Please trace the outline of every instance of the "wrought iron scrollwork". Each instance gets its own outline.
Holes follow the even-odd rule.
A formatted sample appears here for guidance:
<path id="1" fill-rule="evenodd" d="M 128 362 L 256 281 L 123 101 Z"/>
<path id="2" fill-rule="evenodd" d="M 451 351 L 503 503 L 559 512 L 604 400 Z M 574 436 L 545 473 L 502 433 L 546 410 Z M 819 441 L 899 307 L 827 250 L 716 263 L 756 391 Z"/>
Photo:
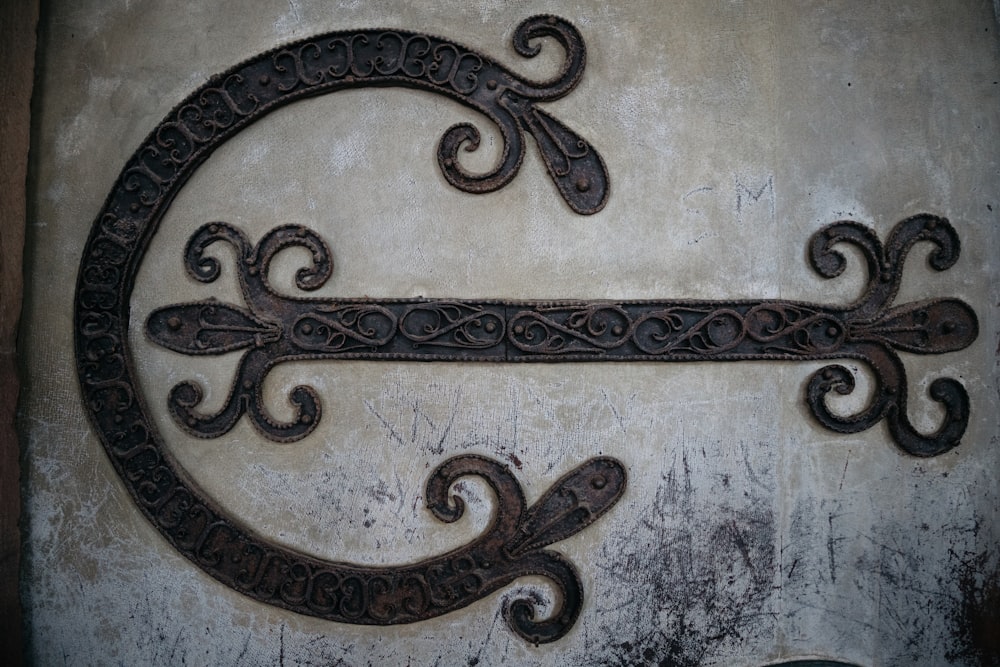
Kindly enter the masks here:
<path id="1" fill-rule="evenodd" d="M 579 214 L 593 214 L 605 206 L 609 190 L 609 178 L 601 156 L 585 139 L 536 105 L 567 95 L 580 81 L 586 62 L 586 48 L 575 26 L 558 17 L 543 15 L 527 19 L 516 29 L 512 43 L 519 54 L 529 59 L 541 52 L 535 40 L 546 36 L 560 43 L 566 54 L 558 74 L 544 83 L 520 77 L 488 57 L 456 43 L 429 35 L 398 30 L 368 30 L 330 33 L 267 52 L 215 78 L 171 112 L 134 155 L 122 175 L 122 202 L 135 214 L 164 202 L 164 196 L 181 177 L 203 161 L 216 146 L 265 114 L 292 101 L 344 89 L 375 86 L 400 86 L 426 90 L 446 96 L 485 114 L 497 127 L 503 140 L 500 160 L 486 173 L 476 174 L 463 167 L 458 155 L 478 149 L 482 135 L 475 126 L 466 122 L 449 127 L 438 143 L 437 160 L 445 179 L 457 189 L 473 193 L 488 193 L 503 187 L 517 175 L 525 153 L 524 132 L 533 136 L 553 182 L 569 206 Z"/>
<path id="2" fill-rule="evenodd" d="M 526 19 L 514 33 L 514 50 L 528 58 L 538 53 L 537 38 L 551 37 L 566 50 L 561 72 L 545 83 L 527 80 L 472 49 L 431 35 L 386 29 L 337 32 L 308 39 L 257 56 L 212 79 L 176 107 L 129 159 L 95 221 L 83 253 L 75 295 L 75 355 L 84 403 L 108 456 L 140 510 L 178 551 L 222 583 L 263 602 L 334 621 L 363 624 L 409 623 L 459 609 L 527 574 L 546 576 L 560 593 L 556 612 L 536 621 L 531 601 L 518 599 L 504 609 L 509 624 L 520 636 L 537 643 L 557 640 L 571 628 L 582 608 L 583 590 L 572 563 L 545 547 L 587 527 L 619 500 L 627 480 L 622 464 L 610 458 L 590 459 L 558 481 L 530 508 L 510 471 L 486 457 L 462 456 L 446 460 L 427 480 L 428 508 L 442 521 L 454 521 L 462 512 L 461 501 L 447 497 L 453 481 L 466 474 L 481 477 L 496 495 L 497 512 L 484 534 L 450 553 L 405 565 L 381 568 L 315 558 L 258 536 L 220 509 L 175 461 L 151 418 L 137 381 L 129 336 L 131 295 L 142 258 L 169 205 L 197 167 L 222 143 L 270 112 L 296 100 L 360 86 L 402 86 L 441 94 L 479 111 L 498 126 L 503 144 L 498 162 L 486 174 L 472 174 L 461 165 L 458 153 L 478 147 L 480 132 L 467 123 L 448 128 L 438 145 L 437 160 L 447 182 L 468 193 L 500 189 L 516 175 L 524 154 L 524 133 L 531 134 L 561 195 L 575 212 L 588 215 L 604 207 L 610 186 L 602 159 L 588 142 L 536 105 L 567 95 L 581 78 L 586 53 L 578 30 L 555 16 Z M 145 325 L 150 338 L 171 350 L 189 355 L 243 354 L 226 407 L 214 415 L 199 411 L 203 389 L 189 381 L 172 388 L 168 403 L 175 420 L 189 433 L 208 438 L 227 432 L 245 414 L 268 439 L 295 442 L 314 430 L 322 417 L 318 394 L 309 386 L 294 387 L 289 397 L 297 411 L 292 421 L 277 421 L 265 407 L 259 386 L 274 365 L 293 358 L 332 359 L 526 361 L 635 361 L 859 359 L 875 370 L 877 388 L 869 405 L 857 415 L 841 417 L 826 407 L 827 393 L 851 391 L 854 377 L 842 366 L 828 365 L 808 383 L 807 401 L 821 424 L 838 431 L 857 432 L 885 419 L 898 445 L 912 454 L 927 457 L 955 446 L 968 421 L 968 395 L 955 380 L 935 380 L 930 393 L 947 407 L 946 424 L 930 436 L 917 433 L 906 418 L 906 376 L 897 352 L 938 353 L 965 348 L 977 335 L 976 315 L 961 300 L 941 299 L 892 307 L 905 254 L 920 239 L 937 244 L 931 266 L 943 271 L 958 257 L 958 238 L 946 220 L 923 214 L 900 223 L 883 247 L 872 231 L 855 223 L 836 223 L 817 234 L 810 247 L 812 264 L 828 278 L 843 270 L 844 259 L 832 248 L 843 241 L 862 248 L 871 278 L 863 298 L 847 308 L 786 301 L 536 302 L 441 300 L 320 300 L 281 296 L 267 280 L 274 255 L 289 246 L 305 247 L 312 259 L 294 278 L 299 289 L 314 290 L 331 278 L 332 256 L 324 241 L 312 231 L 295 225 L 278 226 L 253 245 L 238 228 L 220 221 L 203 226 L 185 248 L 187 270 L 206 284 L 219 276 L 220 262 L 203 252 L 211 243 L 226 242 L 237 250 L 243 305 L 208 300 L 164 306 L 151 314 Z"/>
<path id="3" fill-rule="evenodd" d="M 931 383 L 930 396 L 944 405 L 946 416 L 937 432 L 925 436 L 914 429 L 906 415 L 907 381 L 899 353 L 937 354 L 964 349 L 978 336 L 976 313 L 960 299 L 936 299 L 892 307 L 907 251 L 921 239 L 936 245 L 929 262 L 937 271 L 949 268 L 958 258 L 959 240 L 952 226 L 942 217 L 920 215 L 903 220 L 891 233 L 885 247 L 870 229 L 854 222 L 837 222 L 815 233 L 809 247 L 812 266 L 827 279 L 842 273 L 845 258 L 833 248 L 842 242 L 859 246 L 868 265 L 869 281 L 860 300 L 845 307 L 792 301 L 594 301 L 539 302 L 436 300 L 315 300 L 279 295 L 267 282 L 267 264 L 275 249 L 298 243 L 312 250 L 312 266 L 300 269 L 298 284 L 303 289 L 317 289 L 331 273 L 331 253 L 321 239 L 307 229 L 285 225 L 269 232 L 254 249 L 243 233 L 222 221 L 205 225 L 193 236 L 186 254 L 189 274 L 208 282 L 218 274 L 217 260 L 202 258 L 202 250 L 212 241 L 227 241 L 237 248 L 240 284 L 249 310 L 213 301 L 172 305 L 155 310 L 146 321 L 147 336 L 164 347 L 189 354 L 223 353 L 248 346 L 225 407 L 215 415 L 200 414 L 201 389 L 191 383 L 178 384 L 168 402 L 178 424 L 192 435 L 211 438 L 230 429 L 245 407 L 258 431 L 274 442 L 299 440 L 317 427 L 320 407 L 313 389 L 296 387 L 289 398 L 298 411 L 292 422 L 281 424 L 268 415 L 260 392 L 265 374 L 275 365 L 289 359 L 446 360 L 508 362 L 600 361 L 807 360 L 858 359 L 873 370 L 876 388 L 869 405 L 855 415 L 841 416 L 830 410 L 825 399 L 830 392 L 849 394 L 855 387 L 854 377 L 843 365 L 828 365 L 814 374 L 806 391 L 807 404 L 819 422 L 837 433 L 860 432 L 885 419 L 896 444 L 915 456 L 933 456 L 956 446 L 968 422 L 968 395 L 957 381 L 945 378 Z M 219 321 L 232 321 L 232 336 L 221 335 Z"/>
<path id="4" fill-rule="evenodd" d="M 439 37 L 405 31 L 369 30 L 330 33 L 263 53 L 208 81 L 172 111 L 129 159 L 93 226 L 81 262 L 75 298 L 75 343 L 78 374 L 87 411 L 115 468 L 142 512 L 177 550 L 219 581 L 258 600 L 298 612 L 346 623 L 386 625 L 419 621 L 461 608 L 527 574 L 550 579 L 560 596 L 554 615 L 538 620 L 531 600 L 517 599 L 504 608 L 509 624 L 520 636 L 537 643 L 556 640 L 570 629 L 582 609 L 583 588 L 571 562 L 545 547 L 588 526 L 615 503 L 625 488 L 625 468 L 612 458 L 591 459 L 560 480 L 531 508 L 510 471 L 492 460 L 467 455 L 445 461 L 429 478 L 426 493 L 429 509 L 442 521 L 455 521 L 464 511 L 460 499 L 448 497 L 451 483 L 465 474 L 481 477 L 496 493 L 496 515 L 486 533 L 452 552 L 398 567 L 372 567 L 314 558 L 255 535 L 219 508 L 174 460 L 149 416 L 137 382 L 129 341 L 130 297 L 143 254 L 171 202 L 195 169 L 223 142 L 268 113 L 298 99 L 357 87 L 402 86 L 444 95 L 480 112 L 497 125 L 503 142 L 500 159 L 489 172 L 475 175 L 461 166 L 458 153 L 478 147 L 480 132 L 468 123 L 448 128 L 438 145 L 437 161 L 447 181 L 463 191 L 482 194 L 504 186 L 517 174 L 525 152 L 524 133 L 532 134 L 558 191 L 574 211 L 587 215 L 602 209 L 608 197 L 608 177 L 602 159 L 588 142 L 536 105 L 570 93 L 584 71 L 585 49 L 577 29 L 555 16 L 536 16 L 520 24 L 514 35 L 514 49 L 526 58 L 538 54 L 537 38 L 551 37 L 566 50 L 560 73 L 545 83 L 524 79 L 482 54 Z M 233 227 L 221 223 L 204 227 L 186 246 L 187 266 L 198 281 L 212 282 L 221 270 L 218 261 L 202 253 L 208 244 L 226 240 L 238 250 L 245 293 L 251 296 L 242 307 L 211 301 L 177 305 L 150 324 L 150 333 L 178 353 L 201 355 L 245 351 L 232 402 L 219 414 L 207 416 L 193 410 L 201 401 L 201 388 L 189 382 L 171 392 L 172 413 L 200 435 L 215 436 L 229 430 L 245 411 L 276 440 L 295 441 L 314 429 L 321 416 L 316 391 L 300 386 L 291 392 L 299 417 L 285 424 L 270 417 L 254 387 L 276 362 L 272 351 L 297 349 L 309 354 L 360 354 L 407 331 L 414 345 L 490 346 L 496 323 L 452 302 L 400 311 L 364 303 L 318 304 L 286 324 L 284 306 L 273 299 L 267 275 L 273 255 L 291 244 L 308 249 L 313 262 L 295 275 L 296 286 L 307 291 L 324 283 L 333 271 L 329 252 L 319 236 L 301 227 L 279 227 L 253 246 Z"/>

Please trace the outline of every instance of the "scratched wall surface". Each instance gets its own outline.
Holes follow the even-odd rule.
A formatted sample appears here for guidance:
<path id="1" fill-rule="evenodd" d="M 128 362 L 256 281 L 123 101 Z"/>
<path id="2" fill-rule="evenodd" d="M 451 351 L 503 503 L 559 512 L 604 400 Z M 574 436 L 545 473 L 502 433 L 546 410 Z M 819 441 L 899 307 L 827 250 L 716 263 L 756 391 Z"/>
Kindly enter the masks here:
<path id="1" fill-rule="evenodd" d="M 26 304 L 22 334 L 25 542 L 22 584 L 29 658 L 35 664 L 761 665 L 798 658 L 827 658 L 863 665 L 998 665 L 997 610 L 1000 606 L 1000 370 L 1000 230 L 1000 25 L 989 0 L 869 4 L 846 1 L 510 2 L 278 1 L 185 3 L 52 0 L 42 18 L 32 154 Z M 587 44 L 587 68 L 577 89 L 545 108 L 589 140 L 605 158 L 613 185 L 605 210 L 579 217 L 561 201 L 532 145 L 518 177 L 495 194 L 470 195 L 449 187 L 435 164 L 436 141 L 455 122 L 474 122 L 485 134 L 481 150 L 462 157 L 468 168 L 484 170 L 498 157 L 498 135 L 482 117 L 438 95 L 403 89 L 356 90 L 295 103 L 244 131 L 217 151 L 180 192 L 151 245 L 135 285 L 131 333 L 141 384 L 160 431 L 180 464 L 221 506 L 270 539 L 318 557 L 372 564 L 407 563 L 467 542 L 490 516 L 491 496 L 481 484 L 464 483 L 469 517 L 446 527 L 423 507 L 425 477 L 448 456 L 473 452 L 507 463 L 533 501 L 563 473 L 594 454 L 612 455 L 625 463 L 630 479 L 624 498 L 596 524 L 553 547 L 577 565 L 587 598 L 575 627 L 560 641 L 535 648 L 509 631 L 500 612 L 504 600 L 526 592 L 552 605 L 554 593 L 543 578 L 526 578 L 460 611 L 421 623 L 384 628 L 331 623 L 265 606 L 224 587 L 175 552 L 137 510 L 89 425 L 73 368 L 73 283 L 91 223 L 127 158 L 170 109 L 213 74 L 283 42 L 333 30 L 369 27 L 405 28 L 450 37 L 536 78 L 556 71 L 561 49 L 549 41 L 533 61 L 516 55 L 510 39 L 518 22 L 543 11 L 574 22 Z M 977 310 L 981 334 L 970 348 L 942 356 L 903 355 L 910 379 L 909 418 L 924 433 L 936 429 L 942 412 L 926 395 L 935 377 L 957 377 L 970 393 L 972 414 L 962 445 L 936 458 L 917 459 L 896 449 L 884 424 L 854 435 L 837 435 L 814 422 L 802 398 L 817 363 L 753 363 L 489 365 L 436 363 L 306 362 L 278 366 L 265 389 L 276 415 L 290 414 L 285 395 L 299 383 L 316 387 L 325 408 L 322 425 L 303 441 L 279 446 L 258 436 L 245 419 L 221 439 L 197 440 L 176 427 L 165 408 L 169 388 L 188 378 L 202 383 L 209 408 L 222 406 L 239 356 L 188 358 L 149 343 L 140 326 L 153 308 L 208 296 L 239 303 L 232 266 L 210 286 L 187 278 L 181 258 L 186 239 L 205 221 L 229 221 L 257 239 L 278 224 L 301 223 L 325 236 L 334 254 L 335 274 L 319 296 L 658 299 L 782 298 L 848 304 L 864 283 L 865 267 L 857 254 L 839 279 L 823 280 L 808 267 L 806 245 L 814 230 L 845 217 L 871 225 L 883 239 L 898 219 L 923 211 L 950 217 L 963 243 L 959 263 L 941 274 L 926 267 L 926 249 L 918 246 L 908 262 L 898 302 L 957 296 Z M 865 405 L 865 368 L 855 363 L 860 387 L 834 403 L 845 415 Z M 289 290 L 301 256 L 288 252 L 278 282 Z"/>

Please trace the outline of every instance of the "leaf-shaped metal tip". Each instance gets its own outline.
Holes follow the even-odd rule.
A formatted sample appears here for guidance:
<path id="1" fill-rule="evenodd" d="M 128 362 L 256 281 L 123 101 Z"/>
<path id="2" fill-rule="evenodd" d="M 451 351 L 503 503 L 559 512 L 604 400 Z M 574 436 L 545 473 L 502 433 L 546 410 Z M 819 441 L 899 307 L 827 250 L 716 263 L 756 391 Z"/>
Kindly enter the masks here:
<path id="1" fill-rule="evenodd" d="M 146 322 L 146 334 L 152 341 L 170 350 L 191 355 L 213 355 L 272 342 L 281 336 L 280 326 L 257 319 L 249 311 L 212 300 L 195 303 L 173 305 L 158 309 L 151 313 Z"/>
<path id="2" fill-rule="evenodd" d="M 598 152 L 584 139 L 552 116 L 539 109 L 532 107 L 530 113 L 524 114 L 524 123 L 536 141 L 547 169 L 565 201 L 577 214 L 590 215 L 603 210 L 608 198 L 610 181 L 606 166 Z"/>
<path id="3" fill-rule="evenodd" d="M 903 305 L 889 310 L 882 318 L 858 328 L 858 335 L 876 338 L 898 349 L 919 354 L 938 354 L 957 351 L 967 347 L 978 337 L 978 321 L 975 313 L 967 303 L 957 299 L 940 299 Z"/>
<path id="4" fill-rule="evenodd" d="M 506 546 L 508 553 L 515 557 L 526 552 L 543 547 L 571 536 L 593 523 L 616 503 L 624 491 L 627 480 L 627 474 L 621 461 L 608 457 L 597 457 L 586 461 L 553 484 L 539 500 L 527 510 L 516 535 Z"/>

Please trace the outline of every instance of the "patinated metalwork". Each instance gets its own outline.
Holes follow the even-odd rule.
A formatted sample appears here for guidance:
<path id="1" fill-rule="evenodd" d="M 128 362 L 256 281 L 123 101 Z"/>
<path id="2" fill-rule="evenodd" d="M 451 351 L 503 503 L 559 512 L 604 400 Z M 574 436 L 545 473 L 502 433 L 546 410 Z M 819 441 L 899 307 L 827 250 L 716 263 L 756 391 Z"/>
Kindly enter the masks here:
<path id="1" fill-rule="evenodd" d="M 146 324 L 147 335 L 160 345 L 184 354 L 207 355 L 246 349 L 224 409 L 212 415 L 198 411 L 203 391 L 192 381 L 175 386 L 168 403 L 177 424 L 197 437 L 216 437 L 230 430 L 246 411 L 259 433 L 276 442 L 294 442 L 314 431 L 320 419 L 320 402 L 314 389 L 299 385 L 288 398 L 298 411 L 293 421 L 280 422 L 267 412 L 261 389 L 265 376 L 276 365 L 289 359 L 442 360 L 493 362 L 615 361 L 862 360 L 873 370 L 876 384 L 870 404 L 858 414 L 840 417 L 825 405 L 828 392 L 851 393 L 854 377 L 840 364 L 817 370 L 807 386 L 806 401 L 815 417 L 826 427 L 844 434 L 866 430 L 884 418 L 897 445 L 915 456 L 935 456 L 955 446 L 967 426 L 969 406 L 965 389 L 953 379 L 938 379 L 930 386 L 931 396 L 945 406 L 946 416 L 938 431 L 924 436 L 912 427 L 906 415 L 907 385 L 905 371 L 897 353 L 938 354 L 963 349 L 977 337 L 976 314 L 958 299 L 936 299 L 893 306 L 906 256 L 913 244 L 923 239 L 938 246 L 929 262 L 934 269 L 945 270 L 957 260 L 960 242 L 948 220 L 923 214 L 903 220 L 892 232 L 884 248 L 872 230 L 853 222 L 837 222 L 815 233 L 810 246 L 811 265 L 823 276 L 834 277 L 844 269 L 844 257 L 832 249 L 838 243 L 852 243 L 864 253 L 870 277 L 863 295 L 853 305 L 837 306 L 791 301 L 592 301 L 536 302 L 409 299 L 306 299 L 279 295 L 268 282 L 268 269 L 276 251 L 295 244 L 310 249 L 313 265 L 299 270 L 295 284 L 304 291 L 322 287 L 333 271 L 331 251 L 316 233 L 299 226 L 278 226 L 253 247 L 243 232 L 224 222 L 207 223 L 192 236 L 185 253 L 187 273 L 201 282 L 212 282 L 219 274 L 219 262 L 203 253 L 210 244 L 221 240 L 233 246 L 246 307 L 211 300 L 166 306 L 151 313 Z"/>
<path id="2" fill-rule="evenodd" d="M 490 526 L 473 541 L 453 551 L 409 565 L 379 567 L 326 561 L 276 548 L 236 526 L 213 505 L 199 500 L 163 466 L 142 485 L 139 500 L 176 547 L 233 589 L 269 604 L 339 622 L 369 625 L 405 624 L 436 617 L 467 606 L 525 575 L 547 577 L 559 593 L 558 607 L 545 620 L 534 620 L 537 601 L 520 597 L 505 605 L 503 612 L 512 630 L 534 644 L 550 642 L 563 636 L 575 623 L 583 604 L 583 588 L 575 568 L 563 555 L 544 548 L 587 527 L 617 502 L 627 484 L 623 464 L 611 458 L 591 458 L 560 479 L 532 506 L 528 507 L 521 487 L 507 467 L 483 456 L 465 455 L 448 459 L 430 475 L 425 489 L 426 506 L 438 520 L 451 523 L 463 516 L 464 502 L 450 491 L 455 482 L 466 475 L 481 477 L 496 495 L 496 507 Z M 131 457 L 126 465 L 127 474 L 140 475 L 145 461 L 155 454 L 146 450 Z"/>
<path id="3" fill-rule="evenodd" d="M 537 37 L 553 37 L 567 53 L 559 75 L 542 84 L 521 78 L 482 54 L 438 37 L 398 30 L 368 30 L 330 33 L 267 52 L 215 77 L 175 108 L 127 162 L 94 225 L 82 257 L 75 299 L 75 339 L 78 374 L 88 413 L 114 466 L 142 512 L 175 548 L 220 582 L 261 601 L 301 613 L 347 623 L 383 625 L 414 622 L 459 609 L 527 574 L 550 578 L 560 596 L 555 613 L 545 620 L 534 620 L 535 601 L 518 598 L 504 609 L 513 630 L 533 643 L 553 641 L 569 630 L 580 612 L 584 592 L 573 565 L 545 546 L 583 529 L 615 503 L 625 486 L 623 465 L 610 458 L 593 459 L 574 469 L 529 509 L 515 479 L 504 466 L 483 457 L 463 456 L 445 461 L 427 481 L 427 507 L 441 520 L 453 521 L 463 513 L 461 500 L 447 497 L 452 482 L 462 475 L 481 476 L 497 495 L 495 517 L 486 532 L 460 549 L 404 566 L 379 568 L 319 559 L 279 545 L 250 531 L 214 503 L 176 462 L 151 420 L 135 377 L 133 352 L 128 342 L 130 297 L 143 254 L 173 198 L 197 167 L 223 142 L 266 114 L 297 99 L 365 86 L 404 86 L 445 95 L 483 113 L 498 126 L 503 143 L 500 160 L 488 174 L 470 174 L 458 161 L 459 149 L 475 150 L 480 133 L 470 124 L 454 125 L 438 143 L 438 162 L 447 181 L 461 190 L 480 194 L 500 188 L 513 178 L 523 161 L 525 131 L 534 138 L 558 191 L 576 213 L 589 214 L 602 209 L 608 194 L 608 176 L 599 154 L 582 138 L 535 104 L 565 96 L 578 82 L 586 62 L 583 41 L 574 26 L 553 16 L 537 16 L 523 22 L 514 33 L 514 49 L 526 58 L 538 54 Z M 265 344 L 280 333 L 248 311 L 219 306 L 217 323 L 228 329 L 226 347 Z M 263 250 L 264 271 L 271 254 L 291 242 L 310 245 L 315 236 L 277 233 Z M 300 272 L 299 285 L 305 287 L 322 282 L 329 270 L 319 267 L 319 273 Z M 344 319 L 346 313 L 338 311 L 317 315 Z M 328 256 L 320 241 L 313 251 Z M 295 395 L 312 398 L 311 389 Z"/>
<path id="4" fill-rule="evenodd" d="M 480 133 L 468 123 L 447 129 L 437 148 L 438 165 L 448 182 L 467 193 L 489 192 L 508 184 L 522 164 L 525 132 L 533 137 L 559 193 L 573 210 L 584 215 L 600 211 L 608 197 L 608 175 L 599 154 L 581 137 L 536 105 L 567 95 L 581 78 L 586 52 L 577 29 L 557 17 L 541 16 L 525 20 L 514 33 L 514 50 L 527 58 L 539 52 L 534 39 L 549 36 L 567 53 L 559 75 L 541 84 L 522 78 L 482 54 L 438 37 L 399 30 L 367 30 L 329 33 L 264 53 L 210 80 L 167 115 L 125 165 L 94 224 L 83 253 L 75 296 L 75 354 L 86 408 L 113 465 L 142 512 L 179 552 L 224 584 L 261 601 L 301 613 L 346 623 L 375 624 L 409 623 L 459 609 L 528 573 L 551 579 L 560 597 L 555 614 L 536 622 L 531 600 L 516 600 L 504 610 L 511 628 L 531 642 L 553 641 L 566 634 L 580 612 L 584 592 L 572 564 L 546 546 L 586 527 L 616 502 L 626 483 L 623 465 L 609 457 L 589 460 L 561 479 L 530 509 L 513 475 L 499 463 L 476 455 L 444 461 L 427 481 L 428 509 L 447 522 L 462 514 L 461 500 L 447 498 L 451 484 L 462 475 L 479 475 L 496 494 L 496 514 L 484 534 L 459 549 L 411 564 L 381 568 L 315 558 L 262 537 L 219 508 L 176 461 L 151 417 L 137 380 L 129 338 L 131 295 L 143 255 L 173 199 L 194 172 L 218 146 L 249 125 L 292 101 L 346 89 L 371 86 L 403 86 L 443 95 L 479 111 L 498 126 L 503 145 L 498 163 L 485 174 L 472 174 L 458 163 L 460 149 L 475 150 Z M 949 413 L 944 426 L 930 437 L 915 433 L 905 417 L 906 378 L 896 350 L 927 353 L 960 349 L 976 336 L 975 316 L 965 304 L 952 298 L 890 308 L 904 256 L 913 243 L 924 238 L 939 245 L 931 265 L 944 270 L 958 258 L 958 237 L 943 219 L 922 215 L 902 222 L 884 248 L 872 232 L 854 223 L 837 223 L 815 237 L 811 249 L 812 263 L 826 277 L 842 271 L 843 259 L 831 247 L 840 240 L 857 244 L 866 255 L 872 279 L 864 296 L 848 308 L 792 302 L 476 302 L 455 300 L 323 301 L 280 296 L 266 282 L 271 257 L 289 244 L 310 249 L 313 264 L 297 274 L 300 289 L 318 288 L 331 274 L 330 251 L 315 233 L 300 227 L 279 227 L 253 246 L 238 229 L 222 222 L 204 226 L 187 246 L 187 265 L 197 280 L 212 282 L 220 266 L 201 252 L 211 243 L 223 240 L 238 248 L 245 305 L 204 302 L 167 306 L 149 317 L 148 333 L 156 342 L 189 355 L 245 350 L 228 407 L 216 416 L 199 413 L 200 389 L 192 383 L 179 384 L 170 395 L 171 410 L 189 432 L 209 437 L 226 431 L 247 411 L 260 431 L 276 441 L 295 441 L 317 427 L 321 409 L 314 389 L 300 386 L 291 393 L 299 408 L 296 420 L 282 424 L 270 417 L 260 398 L 259 385 L 271 367 L 287 358 L 446 359 L 509 361 L 817 359 L 850 358 L 866 361 L 876 372 L 878 388 L 869 407 L 855 417 L 837 417 L 822 402 L 829 391 L 850 392 L 853 378 L 842 366 L 827 366 L 809 382 L 808 401 L 819 421 L 836 431 L 860 431 L 885 418 L 897 442 L 911 454 L 932 455 L 955 445 L 969 418 L 965 390 L 954 380 L 937 380 L 930 389 Z"/>
<path id="5" fill-rule="evenodd" d="M 553 16 L 533 16 L 520 24 L 514 34 L 513 46 L 522 57 L 535 57 L 541 49 L 531 41 L 544 37 L 554 38 L 567 53 L 557 76 L 541 83 L 520 77 L 488 57 L 458 44 L 431 35 L 395 30 L 370 30 L 330 33 L 273 50 L 217 76 L 170 113 L 135 154 L 123 173 L 125 190 L 117 203 L 142 218 L 170 199 L 167 195 L 224 140 L 273 110 L 297 100 L 351 88 L 399 86 L 439 93 L 486 115 L 498 128 L 502 142 L 500 161 L 488 172 L 475 175 L 462 166 L 459 154 L 477 150 L 482 136 L 474 125 L 464 122 L 449 127 L 438 143 L 437 160 L 442 174 L 452 186 L 469 193 L 487 193 L 506 186 L 519 171 L 525 152 L 525 131 L 534 138 L 549 174 L 562 197 L 575 212 L 588 215 L 603 209 L 610 189 L 607 171 L 600 154 L 584 139 L 536 104 L 564 97 L 578 84 L 586 63 L 586 50 L 580 33 L 570 23 Z"/>

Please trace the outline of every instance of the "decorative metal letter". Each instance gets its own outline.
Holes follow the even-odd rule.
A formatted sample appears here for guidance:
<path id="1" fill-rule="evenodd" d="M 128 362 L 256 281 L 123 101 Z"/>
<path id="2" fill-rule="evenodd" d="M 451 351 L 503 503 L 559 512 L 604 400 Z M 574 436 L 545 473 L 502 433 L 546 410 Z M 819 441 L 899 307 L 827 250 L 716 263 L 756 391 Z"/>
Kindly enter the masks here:
<path id="1" fill-rule="evenodd" d="M 427 507 L 441 521 L 455 521 L 464 511 L 460 499 L 448 497 L 451 484 L 465 474 L 481 477 L 496 494 L 497 512 L 485 533 L 453 552 L 398 567 L 372 567 L 314 558 L 254 535 L 214 504 L 176 463 L 150 418 L 135 377 L 133 352 L 128 343 L 131 291 L 145 251 L 172 200 L 196 168 L 223 142 L 275 109 L 298 99 L 355 87 L 400 85 L 445 95 L 482 113 L 498 126 L 503 143 L 500 159 L 488 173 L 472 174 L 458 163 L 459 149 L 475 150 L 481 135 L 471 124 L 459 124 L 446 131 L 437 148 L 438 166 L 451 185 L 470 193 L 500 189 L 515 176 L 523 159 L 525 133 L 532 135 L 561 197 L 579 214 L 595 214 L 607 202 L 609 182 L 603 161 L 588 142 L 536 105 L 569 94 L 582 75 L 586 51 L 577 29 L 555 16 L 537 16 L 524 21 L 514 33 L 514 49 L 527 58 L 539 53 L 534 38 L 552 37 L 567 53 L 559 75 L 543 83 L 523 79 L 480 53 L 437 37 L 405 31 L 334 32 L 267 52 L 215 77 L 175 108 L 128 160 L 94 225 L 82 257 L 75 299 L 75 343 L 78 374 L 89 415 L 112 462 L 142 512 L 175 548 L 217 580 L 262 602 L 339 622 L 382 625 L 414 622 L 457 610 L 529 573 L 553 580 L 561 598 L 554 615 L 536 622 L 532 601 L 517 600 L 504 609 L 509 626 L 532 643 L 555 641 L 571 629 L 582 607 L 583 589 L 572 563 L 546 547 L 587 527 L 617 502 L 627 484 L 624 466 L 612 458 L 591 458 L 561 478 L 530 508 L 509 469 L 478 455 L 446 459 L 428 478 Z M 962 385 L 948 378 L 933 382 L 930 395 L 946 407 L 946 422 L 932 435 L 917 434 L 906 417 L 906 376 L 897 352 L 940 353 L 965 348 L 977 335 L 976 315 L 962 300 L 938 299 L 892 307 L 906 254 L 917 240 L 936 244 L 930 265 L 944 271 L 957 260 L 960 242 L 945 219 L 923 214 L 900 222 L 883 246 L 871 230 L 851 221 L 832 224 L 815 235 L 809 248 L 812 265 L 826 278 L 839 274 L 845 263 L 833 246 L 844 241 L 860 247 L 868 264 L 869 284 L 862 298 L 848 307 L 785 301 L 525 301 L 306 299 L 278 295 L 268 282 L 269 262 L 285 246 L 304 246 L 313 258 L 295 277 L 300 289 L 316 289 L 332 275 L 332 255 L 321 237 L 301 226 L 276 227 L 254 246 L 236 226 L 212 221 L 194 233 L 185 251 L 187 271 L 198 281 L 213 282 L 220 264 L 203 253 L 211 243 L 228 242 L 238 252 L 244 304 L 225 304 L 213 300 L 168 305 L 153 312 L 145 326 L 150 339 L 182 354 L 209 355 L 245 349 L 227 404 L 217 415 L 198 410 L 202 394 L 197 384 L 185 381 L 172 389 L 168 406 L 180 427 L 199 437 L 215 437 L 231 429 L 245 412 L 262 435 L 277 442 L 296 442 L 318 427 L 322 411 L 313 388 L 297 387 L 290 397 L 298 409 L 295 419 L 283 424 L 268 414 L 259 388 L 269 370 L 286 359 L 457 360 L 484 362 L 571 361 L 812 360 L 859 359 L 875 370 L 876 388 L 868 408 L 848 418 L 833 414 L 824 402 L 828 392 L 850 393 L 854 379 L 844 367 L 831 364 L 814 375 L 807 389 L 807 404 L 824 427 L 854 433 L 885 419 L 897 444 L 912 455 L 931 456 L 955 447 L 968 422 L 968 397 Z"/>

